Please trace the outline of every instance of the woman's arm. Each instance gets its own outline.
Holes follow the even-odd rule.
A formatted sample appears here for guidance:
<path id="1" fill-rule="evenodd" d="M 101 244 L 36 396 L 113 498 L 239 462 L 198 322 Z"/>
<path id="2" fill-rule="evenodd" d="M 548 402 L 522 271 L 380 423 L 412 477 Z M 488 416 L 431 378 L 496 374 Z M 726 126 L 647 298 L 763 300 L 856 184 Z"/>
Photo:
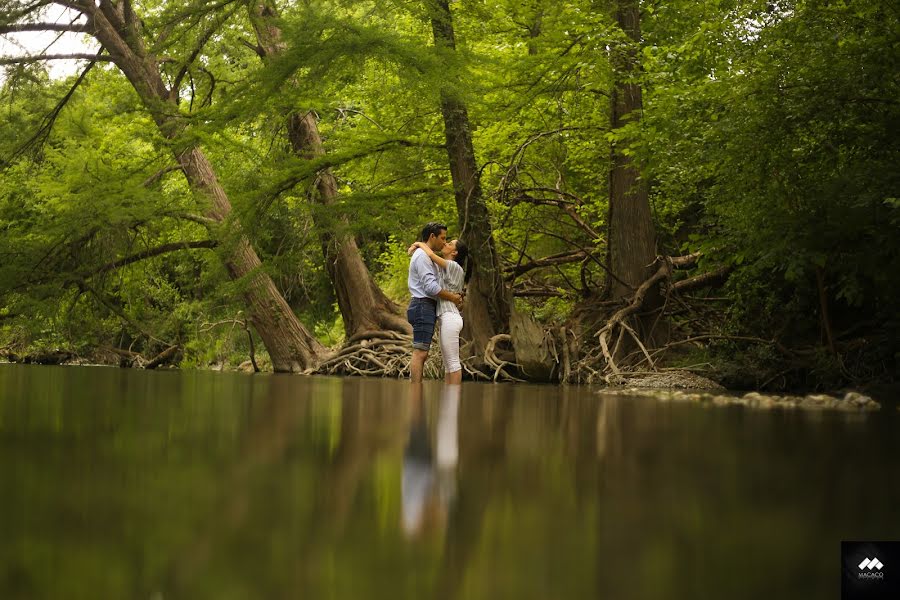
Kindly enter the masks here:
<path id="1" fill-rule="evenodd" d="M 440 256 L 434 253 L 426 243 L 417 240 L 408 250 L 408 254 L 410 254 L 414 251 L 416 247 L 423 249 L 431 260 L 441 268 L 446 268 L 448 261 Z"/>

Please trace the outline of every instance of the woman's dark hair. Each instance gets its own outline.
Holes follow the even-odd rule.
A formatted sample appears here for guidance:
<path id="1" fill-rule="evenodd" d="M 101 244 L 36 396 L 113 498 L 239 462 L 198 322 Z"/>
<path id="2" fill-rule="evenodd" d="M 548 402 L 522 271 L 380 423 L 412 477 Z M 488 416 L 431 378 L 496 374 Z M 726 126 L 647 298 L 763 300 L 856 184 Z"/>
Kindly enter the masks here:
<path id="1" fill-rule="evenodd" d="M 457 239 L 455 247 L 457 253 L 454 259 L 463 269 L 465 274 L 464 277 L 464 283 L 468 283 L 472 273 L 473 267 L 473 262 L 469 254 L 468 248 L 461 240 Z"/>
<path id="2" fill-rule="evenodd" d="M 420 241 L 424 242 L 428 241 L 431 235 L 440 236 L 440 231 L 447 231 L 447 226 L 437 222 L 430 222 L 426 224 L 422 231 Z"/>

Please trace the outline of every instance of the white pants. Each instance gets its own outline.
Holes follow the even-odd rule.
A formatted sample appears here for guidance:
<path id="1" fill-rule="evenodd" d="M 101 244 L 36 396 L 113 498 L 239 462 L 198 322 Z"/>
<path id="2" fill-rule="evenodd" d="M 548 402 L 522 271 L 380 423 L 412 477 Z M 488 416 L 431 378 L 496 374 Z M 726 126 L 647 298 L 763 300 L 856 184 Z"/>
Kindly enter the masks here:
<path id="1" fill-rule="evenodd" d="M 453 373 L 461 370 L 459 337 L 463 324 L 462 316 L 456 313 L 448 312 L 440 316 L 440 343 L 445 373 Z"/>

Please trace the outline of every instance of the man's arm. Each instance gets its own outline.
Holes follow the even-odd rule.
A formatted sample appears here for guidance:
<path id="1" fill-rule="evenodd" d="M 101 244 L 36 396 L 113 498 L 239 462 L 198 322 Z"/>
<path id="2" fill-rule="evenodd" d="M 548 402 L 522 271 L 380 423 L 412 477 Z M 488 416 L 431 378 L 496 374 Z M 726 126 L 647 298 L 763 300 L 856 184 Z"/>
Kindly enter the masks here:
<path id="1" fill-rule="evenodd" d="M 459 306 L 462 304 L 462 296 L 453 292 L 442 289 L 433 271 L 430 266 L 426 261 L 430 260 L 423 252 L 423 255 L 415 254 L 413 258 L 415 270 L 423 284 L 426 294 L 433 298 L 438 298 L 450 301 Z"/>
<path id="2" fill-rule="evenodd" d="M 436 254 L 424 242 L 416 241 L 408 248 L 408 254 L 412 254 L 417 248 L 423 250 L 431 261 L 435 263 L 439 267 L 443 269 L 447 267 L 448 261 L 442 257 Z"/>
<path id="3" fill-rule="evenodd" d="M 439 298 L 450 301 L 457 305 L 457 307 L 461 307 L 463 300 L 461 295 L 447 290 L 442 289 L 438 295 Z"/>
<path id="4" fill-rule="evenodd" d="M 424 253 L 416 252 L 413 256 L 414 266 L 417 276 L 422 283 L 426 294 L 432 298 L 438 298 L 439 294 L 442 290 L 439 282 L 430 265 L 430 261 Z"/>

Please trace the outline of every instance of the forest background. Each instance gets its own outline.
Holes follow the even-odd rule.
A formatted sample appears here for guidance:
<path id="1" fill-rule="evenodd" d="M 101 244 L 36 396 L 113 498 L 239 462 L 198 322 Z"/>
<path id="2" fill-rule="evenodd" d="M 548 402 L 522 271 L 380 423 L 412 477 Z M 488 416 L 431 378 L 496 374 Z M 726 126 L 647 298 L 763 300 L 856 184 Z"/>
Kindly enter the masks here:
<path id="1" fill-rule="evenodd" d="M 471 247 L 476 268 L 465 308 L 467 372 L 473 378 L 612 383 L 669 369 L 699 373 L 730 387 L 807 389 L 896 380 L 900 358 L 900 137 L 900 8 L 881 1 L 580 1 L 512 0 L 326 1 L 0 0 L 0 35 L 45 31 L 92 41 L 75 76 L 51 80 L 46 64 L 64 58 L 53 51 L 6 53 L 0 100 L 0 347 L 10 360 L 41 362 L 87 361 L 146 367 L 235 368 L 324 373 L 403 375 L 408 357 L 406 250 L 426 221 L 442 221 Z"/>

